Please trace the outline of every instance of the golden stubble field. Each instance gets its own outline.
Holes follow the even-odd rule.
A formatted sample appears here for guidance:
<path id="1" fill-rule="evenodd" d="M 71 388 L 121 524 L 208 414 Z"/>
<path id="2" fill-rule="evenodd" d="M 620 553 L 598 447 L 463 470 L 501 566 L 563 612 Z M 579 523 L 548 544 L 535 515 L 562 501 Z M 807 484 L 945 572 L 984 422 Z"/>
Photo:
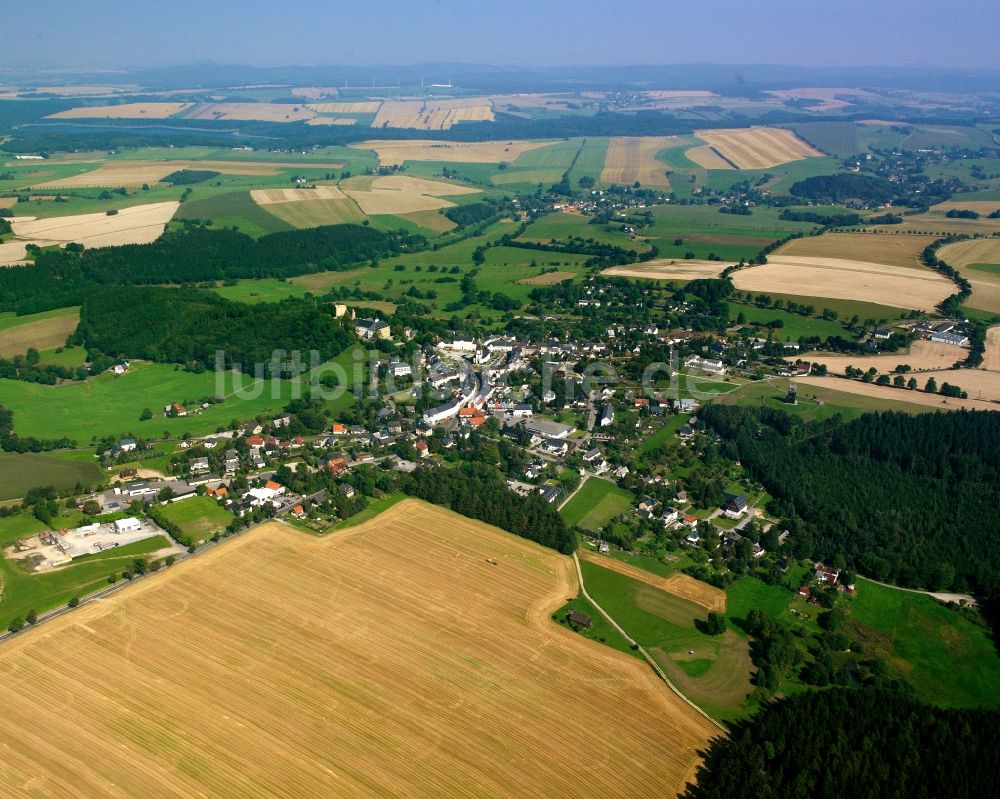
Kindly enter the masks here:
<path id="1" fill-rule="evenodd" d="M 920 269 L 845 259 L 787 255 L 769 255 L 767 264 L 735 271 L 730 277 L 738 290 L 759 293 L 784 293 L 804 296 L 863 301 L 909 310 L 933 311 L 943 299 L 955 292 L 955 285 L 929 268 Z"/>
<path id="2" fill-rule="evenodd" d="M 446 130 L 463 121 L 494 121 L 493 105 L 488 98 L 476 98 L 440 99 L 429 98 L 417 100 L 388 100 L 381 103 L 371 126 L 375 128 L 405 128 L 429 130 Z"/>
<path id="3" fill-rule="evenodd" d="M 811 157 L 823 155 L 789 130 L 778 128 L 752 127 L 743 129 L 696 130 L 696 136 L 714 150 L 716 155 L 739 169 L 763 169 Z M 707 168 L 719 168 L 717 159 L 713 156 L 703 165 L 698 159 L 704 150 L 695 148 L 686 152 L 687 157 Z"/>
<path id="4" fill-rule="evenodd" d="M 837 354 L 809 353 L 803 360 L 825 364 L 829 372 L 835 374 L 843 374 L 848 366 L 864 370 L 874 368 L 881 374 L 889 374 L 899 365 L 908 365 L 915 371 L 922 371 L 948 368 L 967 357 L 969 349 L 940 342 L 918 339 L 911 344 L 909 351 L 867 356 L 853 356 Z M 785 359 L 791 361 L 795 359 Z"/>
<path id="5" fill-rule="evenodd" d="M 363 213 L 370 215 L 389 214 L 403 214 L 434 210 L 455 205 L 444 197 L 479 193 L 481 190 L 447 182 L 413 177 L 404 175 L 379 176 L 367 182 L 366 188 L 344 188 L 344 193 L 356 203 Z M 349 185 L 362 185 L 360 181 Z"/>
<path id="6" fill-rule="evenodd" d="M 666 175 L 667 165 L 655 158 L 656 154 L 676 143 L 678 137 L 615 137 L 610 140 L 601 174 L 601 182 L 630 185 L 637 181 L 643 186 L 652 186 L 666 188 L 670 185 Z"/>
<path id="7" fill-rule="evenodd" d="M 427 140 L 371 140 L 348 145 L 358 149 L 372 150 L 376 152 L 381 166 L 401 165 L 406 161 L 441 161 L 471 163 L 492 163 L 513 162 L 524 152 L 552 145 L 552 141 L 527 141 L 523 140 L 476 142 L 458 142 Z"/>
<path id="8" fill-rule="evenodd" d="M 15 217 L 12 221 L 12 228 L 15 235 L 27 241 L 32 241 L 42 246 L 75 242 L 91 247 L 116 246 L 126 244 L 150 243 L 159 237 L 179 206 L 177 200 L 157 203 L 143 204 L 120 209 L 116 214 L 110 216 L 103 212 L 36 219 L 28 217 Z"/>
<path id="9" fill-rule="evenodd" d="M 718 278 L 723 270 L 733 265 L 733 262 L 725 262 L 698 260 L 672 259 L 662 258 L 629 265 L 612 267 L 603 271 L 604 276 L 615 277 L 625 277 L 660 280 L 690 280 L 702 278 Z"/>
<path id="10" fill-rule="evenodd" d="M 117 186 L 131 187 L 157 183 L 174 172 L 185 170 L 208 170 L 224 174 L 269 177 L 294 168 L 294 164 L 277 162 L 172 160 L 168 161 L 121 160 L 102 163 L 94 169 L 92 163 L 81 163 L 81 174 L 60 178 L 39 184 L 34 188 L 75 188 Z M 341 162 L 309 164 L 310 168 L 325 169 L 340 169 L 345 165 Z"/>
<path id="11" fill-rule="evenodd" d="M 366 524 L 319 539 L 272 522 L 120 593 L 25 634 L 0 648 L 6 703 L 0 722 L 0 790 L 10 797 L 318 797 L 322 796 L 435 797 L 640 797 L 673 795 L 693 773 L 699 750 L 718 730 L 667 690 L 639 660 L 603 647 L 552 623 L 548 616 L 577 591 L 572 562 L 563 556 L 438 508 L 406 500 Z"/>

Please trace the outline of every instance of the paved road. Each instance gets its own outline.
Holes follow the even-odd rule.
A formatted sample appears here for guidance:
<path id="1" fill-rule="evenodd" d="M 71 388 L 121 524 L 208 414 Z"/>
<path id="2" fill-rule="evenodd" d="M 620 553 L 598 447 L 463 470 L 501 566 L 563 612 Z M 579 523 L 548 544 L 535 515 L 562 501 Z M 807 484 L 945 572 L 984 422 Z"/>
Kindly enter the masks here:
<path id="1" fill-rule="evenodd" d="M 727 728 L 710 716 L 697 705 L 689 699 L 673 684 L 655 661 L 642 646 L 628 635 L 625 631 L 588 593 L 586 589 L 578 557 L 574 551 L 573 557 L 578 577 L 581 593 L 628 643 L 634 650 L 639 652 L 662 681 L 680 698 L 722 731 L 728 732 Z"/>

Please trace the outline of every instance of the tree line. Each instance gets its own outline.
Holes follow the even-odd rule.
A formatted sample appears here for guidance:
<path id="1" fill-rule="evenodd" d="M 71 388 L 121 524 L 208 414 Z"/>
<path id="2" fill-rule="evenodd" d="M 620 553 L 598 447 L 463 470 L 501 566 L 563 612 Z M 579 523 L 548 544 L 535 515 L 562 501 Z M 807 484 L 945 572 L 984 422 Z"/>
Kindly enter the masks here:
<path id="1" fill-rule="evenodd" d="M 773 497 L 772 511 L 788 519 L 793 531 L 789 541 L 797 557 L 809 557 L 856 569 L 868 576 L 918 588 L 979 592 L 992 597 L 1000 591 L 1000 548 L 996 544 L 996 510 L 1000 502 L 1000 414 L 966 411 L 912 415 L 894 412 L 867 414 L 845 424 L 840 418 L 808 423 L 777 409 L 709 406 L 700 414 L 705 423 L 722 437 L 724 454 L 740 461 Z"/>
<path id="2" fill-rule="evenodd" d="M 769 703 L 750 719 L 734 723 L 728 735 L 715 739 L 682 799 L 730 799 L 738 796 L 765 799 L 838 799 L 849 796 L 858 799 L 927 799 L 992 795 L 1000 762 L 1000 711 L 993 709 L 940 709 L 924 704 L 897 690 L 837 688 L 807 692 Z"/>
<path id="3" fill-rule="evenodd" d="M 76 338 L 92 352 L 162 362 L 185 364 L 193 368 L 213 369 L 216 351 L 225 351 L 227 365 L 240 364 L 248 373 L 255 364 L 266 364 L 264 375 L 281 376 L 269 364 L 274 350 L 318 351 L 325 360 L 342 352 L 354 340 L 351 331 L 327 310 L 306 299 L 288 299 L 278 303 L 245 304 L 229 301 L 210 291 L 143 286 L 100 287 L 92 292 L 83 303 Z"/>
<path id="4" fill-rule="evenodd" d="M 425 238 L 401 232 L 385 233 L 362 225 L 338 225 L 268 234 L 256 240 L 233 229 L 213 230 L 196 227 L 167 233 L 152 243 L 81 250 L 80 246 L 38 252 L 34 265 L 0 271 L 0 310 L 13 310 L 23 314 L 81 304 L 96 286 L 157 285 L 246 278 L 285 277 L 330 270 L 341 270 L 358 263 L 425 246 Z"/>

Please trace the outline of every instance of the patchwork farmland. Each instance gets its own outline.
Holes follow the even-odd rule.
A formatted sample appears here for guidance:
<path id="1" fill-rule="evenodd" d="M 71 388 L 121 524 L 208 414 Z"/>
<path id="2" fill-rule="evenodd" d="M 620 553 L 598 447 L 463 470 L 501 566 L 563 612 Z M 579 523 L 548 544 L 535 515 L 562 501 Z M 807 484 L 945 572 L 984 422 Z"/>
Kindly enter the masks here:
<path id="1" fill-rule="evenodd" d="M 149 794 L 158 796 L 343 795 L 479 795 L 584 797 L 668 795 L 683 788 L 715 727 L 667 690 L 642 662 L 553 625 L 548 615 L 577 589 L 571 560 L 495 529 L 413 501 L 403 501 L 371 522 L 318 539 L 274 522 L 8 643 L 0 653 L 9 695 L 0 726 L 0 776 L 8 791 L 19 790 L 29 774 L 38 796 L 100 796 Z M 579 763 L 600 763 L 581 781 Z M 50 741 L 60 741 L 56 759 Z"/>
<path id="2" fill-rule="evenodd" d="M 796 136 L 792 131 L 778 128 L 753 127 L 748 129 L 710 130 L 697 131 L 696 135 L 715 152 L 705 159 L 705 150 L 694 148 L 686 153 L 687 157 L 706 168 L 719 168 L 716 155 L 736 169 L 762 169 L 823 154 Z"/>
<path id="3" fill-rule="evenodd" d="M 667 188 L 670 184 L 666 175 L 667 165 L 656 159 L 656 154 L 669 147 L 676 141 L 676 137 L 615 137 L 610 140 L 601 177 L 601 182 L 630 185 L 637 181 L 643 186 Z"/>

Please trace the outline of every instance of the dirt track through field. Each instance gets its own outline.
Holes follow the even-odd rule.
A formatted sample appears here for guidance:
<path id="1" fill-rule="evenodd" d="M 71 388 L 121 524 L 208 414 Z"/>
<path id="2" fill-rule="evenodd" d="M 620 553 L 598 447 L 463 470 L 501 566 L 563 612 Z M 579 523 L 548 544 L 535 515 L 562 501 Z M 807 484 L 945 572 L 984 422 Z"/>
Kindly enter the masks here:
<path id="1" fill-rule="evenodd" d="M 678 572 L 665 577 L 660 576 L 610 557 L 601 555 L 583 549 L 578 553 L 581 559 L 598 564 L 603 568 L 620 573 L 633 579 L 700 605 L 710 611 L 725 612 L 726 596 L 724 592 L 715 587 Z"/>
<path id="2" fill-rule="evenodd" d="M 465 797 L 641 797 L 674 795 L 683 785 L 715 727 L 665 688 L 643 662 L 580 637 L 548 617 L 578 590 L 572 560 L 438 508 L 407 500 L 362 526 L 319 539 L 272 522 L 120 593 L 20 635 L 0 649 L 6 704 L 0 719 L 0 790 L 40 797 L 282 797 L 358 796 Z"/>

